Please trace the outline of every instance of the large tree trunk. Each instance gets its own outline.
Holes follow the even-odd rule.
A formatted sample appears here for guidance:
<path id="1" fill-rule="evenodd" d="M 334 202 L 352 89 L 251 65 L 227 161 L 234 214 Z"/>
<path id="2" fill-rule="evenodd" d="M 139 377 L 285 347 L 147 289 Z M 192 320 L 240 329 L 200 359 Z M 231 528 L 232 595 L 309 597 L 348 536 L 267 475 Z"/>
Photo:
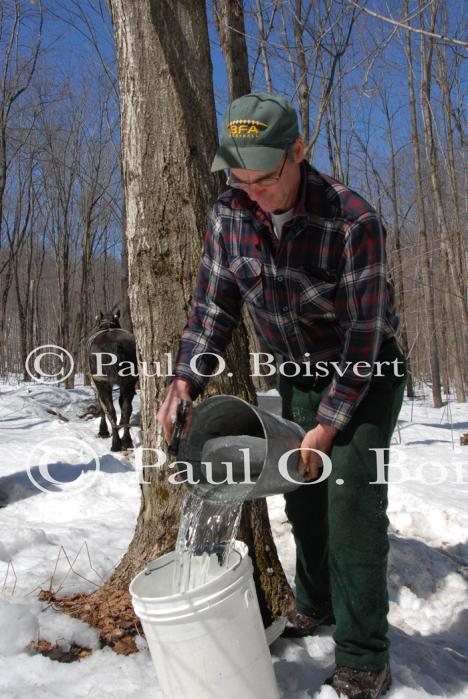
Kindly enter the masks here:
<path id="1" fill-rule="evenodd" d="M 151 370 L 143 371 L 143 360 L 150 364 L 170 353 L 175 357 L 181 329 L 187 317 L 209 211 L 220 188 L 220 180 L 210 175 L 210 166 L 216 147 L 216 124 L 207 23 L 204 6 L 196 0 L 146 0 L 136 3 L 132 0 L 110 0 L 117 49 L 121 108 L 121 141 L 126 209 L 126 227 L 129 270 L 129 295 L 140 373 L 143 462 L 147 467 L 155 462 L 154 450 L 163 446 L 158 439 L 156 411 L 165 394 L 165 378 L 150 376 Z M 84 602 L 80 599 L 69 611 L 100 626 L 103 638 L 118 650 L 120 641 L 113 643 L 111 629 L 117 627 L 130 608 L 128 582 L 148 562 L 174 548 L 179 522 L 183 487 L 169 484 L 166 477 L 174 472 L 166 466 L 145 469 L 141 493 L 141 506 L 133 539 L 127 552 L 106 584 Z M 253 557 L 272 568 L 274 575 L 258 574 L 260 602 L 268 600 L 277 615 L 289 601 L 287 584 L 277 558 L 271 535 L 263 525 L 266 520 L 265 505 L 248 513 Z M 229 384 L 228 391 L 254 401 L 255 395 L 245 362 L 245 354 L 237 342 L 225 360 L 238 382 Z M 262 538 L 262 556 L 258 554 L 255 542 Z M 221 381 L 221 389 L 226 391 L 226 384 Z"/>
<path id="2" fill-rule="evenodd" d="M 166 392 L 164 377 L 146 377 L 140 361 L 152 362 L 170 353 L 175 356 L 180 333 L 187 316 L 209 210 L 216 195 L 215 179 L 208 172 L 216 146 L 216 127 L 207 26 L 204 7 L 194 0 L 171 2 L 167 0 L 135 3 L 131 0 L 112 0 L 111 7 L 117 47 L 121 108 L 121 130 L 126 219 L 130 306 L 140 365 L 141 415 L 144 449 L 149 450 L 163 446 L 157 443 L 156 411 Z M 142 495 L 141 508 L 134 537 L 126 554 L 107 585 L 126 586 L 134 573 L 147 561 L 173 548 L 179 523 L 182 488 L 167 484 L 166 478 L 170 471 L 163 469 L 145 469 L 145 483 L 141 487 Z M 144 464 L 154 463 L 151 451 L 145 451 Z"/>

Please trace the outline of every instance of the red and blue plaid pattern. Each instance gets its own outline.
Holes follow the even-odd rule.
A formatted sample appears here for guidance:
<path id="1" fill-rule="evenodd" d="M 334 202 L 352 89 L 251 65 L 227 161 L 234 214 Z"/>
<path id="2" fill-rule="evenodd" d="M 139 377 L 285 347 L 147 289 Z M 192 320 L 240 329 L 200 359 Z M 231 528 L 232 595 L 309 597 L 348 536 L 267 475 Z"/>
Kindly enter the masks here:
<path id="1" fill-rule="evenodd" d="M 393 337 L 398 326 L 393 289 L 386 272 L 385 231 L 374 209 L 358 194 L 303 161 L 301 165 L 301 186 L 293 218 L 284 227 L 280 242 L 274 233 L 270 217 L 251 201 L 245 192 L 231 189 L 220 195 L 213 207 L 205 239 L 205 247 L 188 321 L 182 333 L 175 374 L 190 381 L 195 396 L 203 390 L 208 380 L 192 371 L 189 365 L 193 355 L 200 353 L 223 355 L 241 315 L 242 302 L 247 304 L 257 332 L 271 352 L 297 362 L 339 361 L 340 372 L 335 373 L 318 411 L 318 421 L 343 429 L 368 390 L 370 378 L 358 376 L 352 369 L 358 362 L 368 362 L 372 368 L 383 339 Z M 211 374 L 216 371 L 217 361 L 215 356 L 205 356 L 197 362 L 198 373 Z M 361 366 L 359 373 L 370 373 Z"/>

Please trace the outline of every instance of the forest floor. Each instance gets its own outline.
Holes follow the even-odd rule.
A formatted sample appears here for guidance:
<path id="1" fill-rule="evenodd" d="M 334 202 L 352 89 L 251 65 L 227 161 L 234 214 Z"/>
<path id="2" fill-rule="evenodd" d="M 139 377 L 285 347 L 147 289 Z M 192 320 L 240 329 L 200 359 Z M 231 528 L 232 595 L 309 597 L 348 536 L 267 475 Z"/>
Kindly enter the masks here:
<path id="1" fill-rule="evenodd" d="M 96 629 L 55 609 L 53 604 L 37 597 L 41 589 L 64 595 L 93 592 L 105 580 L 126 550 L 133 533 L 139 506 L 139 474 L 131 457 L 110 452 L 110 440 L 97 439 L 98 418 L 85 421 L 79 417 L 95 398 L 91 388 L 82 386 L 68 392 L 56 386 L 16 383 L 0 385 L 0 695 L 6 699 L 73 699 L 90 695 L 105 699 L 162 699 L 145 638 L 136 634 L 137 653 L 122 655 L 101 644 Z M 389 506 L 391 548 L 389 566 L 391 662 L 394 682 L 387 699 L 468 698 L 468 446 L 460 447 L 460 436 L 468 430 L 468 407 L 449 400 L 443 409 L 432 409 L 428 395 L 421 395 L 411 401 L 406 398 L 392 444 Z M 303 639 L 278 639 L 270 646 L 281 699 L 337 699 L 334 690 L 320 685 L 333 669 L 333 629 L 325 627 L 314 637 Z M 267 500 L 279 554 L 289 579 L 293 582 L 295 554 L 291 530 L 284 513 L 282 495 Z M 132 431 L 136 447 L 140 443 L 137 396 Z M 94 454 L 99 455 L 100 467 L 96 472 Z M 48 474 L 59 482 L 51 486 Z"/>

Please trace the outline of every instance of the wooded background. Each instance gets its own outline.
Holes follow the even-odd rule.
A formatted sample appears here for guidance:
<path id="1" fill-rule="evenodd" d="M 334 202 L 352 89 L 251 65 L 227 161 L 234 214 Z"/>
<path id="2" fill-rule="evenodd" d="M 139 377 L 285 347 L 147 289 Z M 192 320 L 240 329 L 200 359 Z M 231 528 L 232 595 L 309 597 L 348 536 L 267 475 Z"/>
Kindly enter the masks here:
<path id="1" fill-rule="evenodd" d="M 27 353 L 46 342 L 62 346 L 74 356 L 76 373 L 86 368 L 84 350 L 99 311 L 120 307 L 123 326 L 135 333 L 139 361 L 152 362 L 175 350 L 188 309 L 210 207 L 223 186 L 222 178 L 209 172 L 217 141 L 217 121 L 229 100 L 252 89 L 281 92 L 297 106 L 309 161 L 365 196 L 379 212 L 388 231 L 387 252 L 401 319 L 399 339 L 410 362 L 409 396 L 429 385 L 435 407 L 448 398 L 464 401 L 467 384 L 467 159 L 464 61 L 468 45 L 463 37 L 465 3 L 460 0 L 396 0 L 389 7 L 384 0 L 167 0 L 59 0 L 11 0 L 0 5 L 0 377 L 4 382 L 30 378 L 24 368 Z M 144 468 L 139 517 L 128 550 L 104 585 L 94 593 L 54 601 L 67 612 L 99 627 L 102 641 L 123 653 L 134 652 L 135 619 L 128 592 L 129 581 L 145 564 L 174 547 L 180 516 L 183 487 L 167 484 L 168 468 Z M 264 500 L 244 503 L 239 537 L 248 544 L 264 626 L 291 608 L 294 600 L 276 552 Z M 248 376 L 247 349 L 257 349 L 246 316 L 225 359 L 235 378 L 214 388 L 255 401 L 255 390 Z M 152 464 L 151 450 L 161 445 L 155 415 L 165 392 L 165 379 L 140 375 L 140 413 L 145 466 Z M 63 387 L 72 388 L 76 377 L 73 373 Z"/>
<path id="2" fill-rule="evenodd" d="M 380 213 L 387 229 L 389 268 L 396 288 L 401 324 L 399 338 L 411 362 L 410 394 L 422 384 L 430 385 L 436 407 L 451 393 L 463 402 L 467 388 L 467 249 L 466 34 L 466 3 L 456 0 L 396 0 L 389 5 L 382 0 L 244 0 L 216 0 L 206 4 L 217 120 L 229 100 L 229 86 L 248 72 L 251 89 L 280 91 L 297 106 L 310 162 L 366 196 Z M 119 116 L 119 88 L 112 21 L 107 4 L 98 0 L 11 0 L 0 5 L 0 372 L 3 382 L 24 374 L 25 357 L 33 348 L 49 342 L 65 347 L 75 356 L 77 372 L 83 371 L 83 350 L 98 311 L 120 306 L 124 327 L 131 328 L 128 294 Z M 170 125 L 161 123 L 150 148 L 164 153 L 164 142 L 171 138 Z M 183 28 L 173 25 L 168 16 L 166 31 L 183 34 Z M 184 90 L 184 61 L 178 65 L 180 86 Z M 193 114 L 192 132 L 204 114 Z M 205 7 L 203 0 L 185 5 Z M 223 186 L 213 179 L 210 189 Z"/>

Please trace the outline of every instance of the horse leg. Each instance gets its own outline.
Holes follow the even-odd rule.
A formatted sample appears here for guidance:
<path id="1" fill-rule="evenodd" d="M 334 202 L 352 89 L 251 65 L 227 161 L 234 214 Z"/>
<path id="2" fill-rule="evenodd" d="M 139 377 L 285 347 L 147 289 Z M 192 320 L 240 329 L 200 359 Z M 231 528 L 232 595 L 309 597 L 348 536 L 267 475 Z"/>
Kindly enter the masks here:
<path id="1" fill-rule="evenodd" d="M 99 428 L 98 437 L 110 437 L 110 433 L 108 427 L 107 428 L 106 415 L 105 417 L 104 412 L 102 409 L 101 416 L 101 420 L 99 424 Z"/>
<path id="2" fill-rule="evenodd" d="M 128 425 L 129 425 L 132 412 L 132 402 L 135 395 L 135 390 L 134 385 L 127 385 L 122 387 L 121 388 L 120 396 L 121 398 L 121 424 L 125 425 L 122 437 L 122 445 L 124 449 L 129 449 L 133 447 L 133 443 Z"/>
<path id="3" fill-rule="evenodd" d="M 105 413 L 105 406 L 101 398 L 101 392 L 102 382 L 98 382 L 92 381 L 99 408 L 99 412 L 100 420 L 99 428 L 97 436 L 101 438 L 108 438 L 110 435 L 107 424 Z"/>
<path id="4" fill-rule="evenodd" d="M 104 438 L 108 438 L 110 435 L 108 428 L 104 410 L 102 406 L 100 404 L 101 412 L 100 424 L 99 426 L 98 437 Z"/>
<path id="5" fill-rule="evenodd" d="M 114 408 L 112 396 L 112 385 L 110 382 L 106 383 L 102 382 L 101 386 L 100 397 L 106 414 L 111 424 L 112 432 L 112 438 L 111 451 L 121 451 L 122 447 L 121 441 L 117 427 L 117 416 Z"/>

